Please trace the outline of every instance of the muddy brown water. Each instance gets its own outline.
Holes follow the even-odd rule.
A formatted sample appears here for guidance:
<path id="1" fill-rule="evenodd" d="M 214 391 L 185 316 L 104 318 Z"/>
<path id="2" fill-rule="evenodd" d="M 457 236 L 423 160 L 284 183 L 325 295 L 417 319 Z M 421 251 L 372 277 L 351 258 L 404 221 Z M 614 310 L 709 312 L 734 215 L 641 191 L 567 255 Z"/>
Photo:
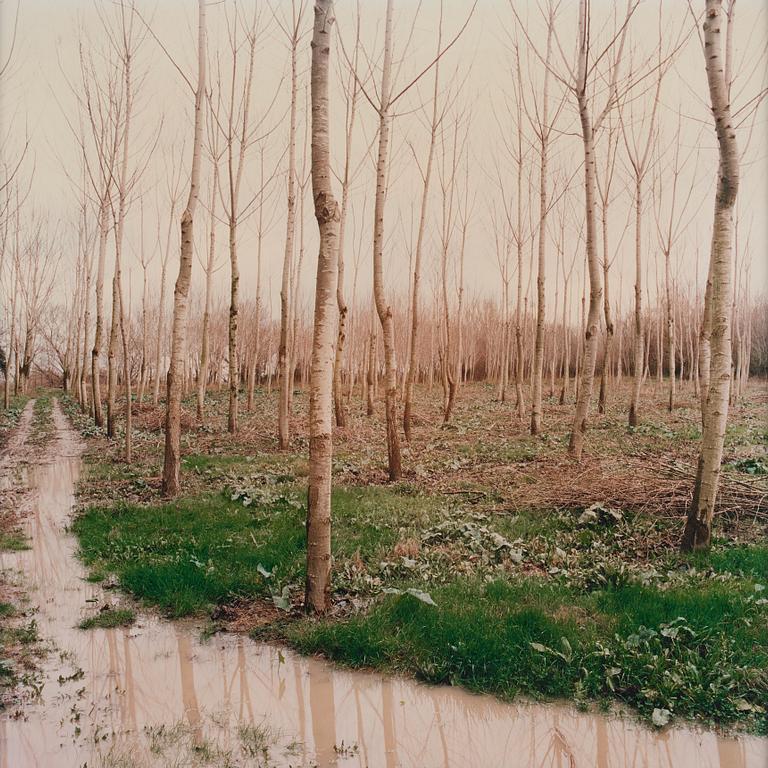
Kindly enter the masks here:
<path id="1" fill-rule="evenodd" d="M 85 581 L 74 538 L 67 531 L 80 465 L 80 446 L 59 408 L 54 408 L 57 436 L 49 461 L 29 468 L 28 522 L 31 550 L 2 554 L 1 567 L 23 572 L 36 613 L 40 634 L 54 646 L 43 663 L 41 695 L 6 710 L 0 722 L 0 768 L 174 766 L 285 766 L 357 768 L 452 768 L 583 767 L 767 768 L 768 741 L 754 738 L 729 739 L 710 732 L 674 728 L 657 733 L 629 719 L 606 719 L 565 706 L 505 703 L 450 687 L 433 687 L 374 674 L 350 672 L 236 635 L 220 635 L 203 642 L 199 626 L 144 616 L 132 628 L 82 631 L 75 625 L 115 596 Z"/>

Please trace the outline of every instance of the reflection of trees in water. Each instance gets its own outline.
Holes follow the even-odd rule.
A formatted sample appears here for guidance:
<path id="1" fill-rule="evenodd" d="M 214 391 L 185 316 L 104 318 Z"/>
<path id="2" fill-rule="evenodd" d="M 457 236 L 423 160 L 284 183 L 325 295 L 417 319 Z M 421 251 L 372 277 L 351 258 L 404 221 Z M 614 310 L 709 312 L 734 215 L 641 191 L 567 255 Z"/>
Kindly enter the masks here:
<path id="1" fill-rule="evenodd" d="M 397 764 L 397 742 L 395 728 L 393 705 L 392 684 L 391 680 L 383 680 L 381 684 L 382 704 L 382 717 L 386 768 L 395 768 Z"/>
<path id="2" fill-rule="evenodd" d="M 253 724 L 254 720 L 254 715 L 247 672 L 247 666 L 245 653 L 242 638 L 238 638 L 237 647 L 237 668 L 239 679 L 240 696 L 238 717 L 240 722 L 247 721 Z"/>
<path id="3" fill-rule="evenodd" d="M 736 739 L 722 738 L 717 738 L 719 763 L 720 768 L 744 768 L 746 765 L 745 745 Z"/>
<path id="4" fill-rule="evenodd" d="M 315 749 L 315 760 L 320 768 L 330 768 L 337 765 L 336 740 L 336 708 L 332 673 L 325 665 L 315 664 L 310 664 L 309 673 L 309 698 L 313 737 Z"/>
<path id="5" fill-rule="evenodd" d="M 293 661 L 293 666 L 298 713 L 299 733 L 298 738 L 301 745 L 302 766 L 306 761 L 306 756 L 307 752 L 306 745 L 306 716 L 303 685 L 302 678 L 302 668 L 298 659 Z"/>
<path id="6" fill-rule="evenodd" d="M 192 654 L 189 635 L 177 627 L 176 629 L 183 710 L 183 714 L 188 720 L 193 737 L 193 743 L 199 746 L 202 742 L 202 725 L 200 711 L 195 688 L 194 673 L 194 666 L 192 662 Z"/>
<path id="7" fill-rule="evenodd" d="M 126 700 L 125 715 L 125 719 L 127 727 L 130 731 L 136 733 L 137 727 L 135 685 L 132 662 L 131 651 L 131 646 L 128 628 L 123 628 L 120 632 L 122 636 L 124 657 L 125 661 L 125 676 L 124 685 Z M 110 632 L 116 632 L 119 630 L 107 630 Z"/>

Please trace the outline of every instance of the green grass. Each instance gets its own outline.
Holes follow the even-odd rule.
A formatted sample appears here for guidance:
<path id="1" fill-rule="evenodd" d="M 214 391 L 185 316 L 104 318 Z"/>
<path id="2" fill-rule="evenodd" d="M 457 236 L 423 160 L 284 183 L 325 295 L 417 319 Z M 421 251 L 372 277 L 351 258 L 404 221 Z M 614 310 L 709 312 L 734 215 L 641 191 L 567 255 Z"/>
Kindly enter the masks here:
<path id="1" fill-rule="evenodd" d="M 0 532 L 0 551 L 19 551 L 29 549 L 29 544 L 28 540 L 21 532 L 14 530 L 6 532 Z"/>
<path id="2" fill-rule="evenodd" d="M 135 621 L 135 614 L 131 609 L 110 608 L 101 612 L 78 623 L 78 628 L 84 630 L 88 630 L 97 628 L 106 629 L 131 626 Z"/>
<path id="3" fill-rule="evenodd" d="M 764 580 L 768 583 L 768 546 L 750 545 L 739 545 L 715 550 L 693 560 L 703 565 L 710 565 L 716 572 L 728 572 Z"/>
<path id="4" fill-rule="evenodd" d="M 729 724 L 748 717 L 754 729 L 765 732 L 768 728 L 764 707 L 768 698 L 768 624 L 765 610 L 759 610 L 742 589 L 720 586 L 703 593 L 693 589 L 664 592 L 635 585 L 586 595 L 536 579 L 484 583 L 465 579 L 431 591 L 436 608 L 408 595 L 386 598 L 368 612 L 343 621 L 297 622 L 284 629 L 287 639 L 304 653 L 323 653 L 333 660 L 355 667 L 375 667 L 412 675 L 429 682 L 460 685 L 509 699 L 521 694 L 607 703 L 612 698 L 631 706 L 649 721 L 657 710 L 707 723 Z"/>
<path id="5" fill-rule="evenodd" d="M 32 653 L 39 638 L 37 625 L 34 619 L 25 625 L 9 624 L 8 619 L 14 619 L 18 614 L 17 609 L 9 603 L 0 603 L 0 695 L 0 712 L 5 705 L 4 695 L 7 690 L 13 688 L 19 681 L 22 670 L 34 668 L 31 659 Z M 22 683 L 26 675 L 21 677 Z"/>
<path id="6" fill-rule="evenodd" d="M 0 449 L 4 446 L 10 431 L 17 425 L 26 404 L 29 399 L 27 395 L 17 395 L 11 397 L 8 409 L 3 409 L 0 413 Z"/>
<path id="7" fill-rule="evenodd" d="M 711 554 L 683 557 L 670 551 L 653 559 L 656 569 L 649 577 L 646 544 L 669 535 L 663 521 L 626 514 L 617 522 L 579 523 L 581 511 L 522 510 L 515 515 L 460 506 L 462 501 L 427 496 L 406 483 L 334 490 L 334 589 L 337 597 L 356 596 L 371 600 L 367 610 L 331 620 L 285 622 L 269 630 L 305 653 L 321 653 L 349 666 L 382 668 L 436 683 L 457 684 L 510 699 L 519 694 L 598 702 L 623 701 L 649 720 L 675 717 L 722 725 L 738 722 L 753 730 L 768 732 L 768 651 L 768 605 L 761 599 L 768 569 L 768 547 L 717 543 Z M 157 506 L 129 504 L 89 508 L 74 524 L 84 560 L 99 579 L 113 572 L 127 591 L 173 616 L 200 613 L 236 599 L 267 598 L 287 587 L 292 598 L 300 598 L 304 577 L 305 543 L 303 491 L 283 475 L 256 474 L 236 488 Z M 383 587 L 427 592 L 438 606 L 427 604 L 411 594 L 382 594 Z M 504 554 L 510 546 L 522 552 L 522 566 Z"/>
<path id="8" fill-rule="evenodd" d="M 73 524 L 85 562 L 99 575 L 115 572 L 124 588 L 177 617 L 195 613 L 236 598 L 270 595 L 271 589 L 281 585 L 302 585 L 306 550 L 303 496 L 289 486 L 279 485 L 247 490 L 253 502 L 244 507 L 243 497 L 233 502 L 227 494 L 217 493 L 158 506 L 121 504 L 109 508 L 92 507 Z M 351 557 L 358 553 L 365 560 L 378 561 L 403 535 L 417 535 L 417 531 L 426 526 L 438 507 L 435 502 L 381 488 L 357 489 L 337 489 L 334 493 L 335 538 L 337 557 Z M 273 574 L 268 581 L 259 570 L 259 566 Z"/>
<path id="9" fill-rule="evenodd" d="M 214 468 L 218 469 L 234 467 L 240 467 L 247 464 L 253 460 L 249 457 L 238 455 L 222 455 L 194 454 L 183 457 L 182 464 L 185 469 L 195 471 L 201 471 Z"/>

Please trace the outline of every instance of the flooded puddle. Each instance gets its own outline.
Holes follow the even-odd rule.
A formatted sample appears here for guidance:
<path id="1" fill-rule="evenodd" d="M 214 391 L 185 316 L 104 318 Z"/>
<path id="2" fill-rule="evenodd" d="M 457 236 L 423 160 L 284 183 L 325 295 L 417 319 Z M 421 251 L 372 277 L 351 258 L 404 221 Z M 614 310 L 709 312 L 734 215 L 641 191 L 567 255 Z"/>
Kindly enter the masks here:
<path id="1" fill-rule="evenodd" d="M 80 465 L 78 444 L 57 407 L 55 414 L 58 432 L 55 461 L 30 468 L 31 508 L 27 523 L 32 549 L 0 556 L 1 567 L 24 571 L 41 636 L 56 645 L 43 664 L 44 684 L 40 698 L 5 713 L 0 724 L 0 768 L 183 766 L 222 766 L 392 768 L 633 767 L 764 768 L 768 765 L 768 740 L 723 739 L 712 733 L 675 729 L 657 734 L 628 720 L 606 719 L 559 706 L 513 705 L 446 687 L 431 687 L 372 674 L 349 672 L 235 635 L 220 635 L 201 641 L 200 626 L 141 616 L 133 628 L 81 631 L 75 625 L 112 598 L 98 586 L 85 582 L 74 539 L 66 532 Z"/>

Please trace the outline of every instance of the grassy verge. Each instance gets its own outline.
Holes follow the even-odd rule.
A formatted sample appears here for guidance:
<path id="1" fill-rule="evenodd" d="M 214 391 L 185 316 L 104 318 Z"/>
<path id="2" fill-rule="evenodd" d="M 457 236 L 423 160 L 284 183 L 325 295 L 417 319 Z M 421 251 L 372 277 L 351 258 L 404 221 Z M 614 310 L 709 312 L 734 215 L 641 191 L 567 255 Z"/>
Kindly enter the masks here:
<path id="1" fill-rule="evenodd" d="M 29 398 L 23 395 L 12 396 L 10 403 L 10 408 L 4 409 L 0 413 L 0 450 L 4 447 L 10 432 L 17 424 Z"/>
<path id="2" fill-rule="evenodd" d="M 518 694 L 631 706 L 648 722 L 661 726 L 677 718 L 768 733 L 768 591 L 768 547 L 718 540 L 711 554 L 685 558 L 674 552 L 677 524 L 595 505 L 585 510 L 527 510 L 518 513 L 419 493 L 410 485 L 337 488 L 334 493 L 334 616 L 321 622 L 301 618 L 291 611 L 300 598 L 305 554 L 304 494 L 288 471 L 254 467 L 251 461 L 229 457 L 219 462 L 193 457 L 187 465 L 226 482 L 226 491 L 209 491 L 168 504 L 92 505 L 74 523 L 84 558 L 96 578 L 115 573 L 124 589 L 173 616 L 214 611 L 218 606 L 270 598 L 288 619 L 265 630 L 307 653 L 320 653 L 354 667 L 373 667 L 409 674 L 430 682 L 458 684 L 509 699 Z"/>

